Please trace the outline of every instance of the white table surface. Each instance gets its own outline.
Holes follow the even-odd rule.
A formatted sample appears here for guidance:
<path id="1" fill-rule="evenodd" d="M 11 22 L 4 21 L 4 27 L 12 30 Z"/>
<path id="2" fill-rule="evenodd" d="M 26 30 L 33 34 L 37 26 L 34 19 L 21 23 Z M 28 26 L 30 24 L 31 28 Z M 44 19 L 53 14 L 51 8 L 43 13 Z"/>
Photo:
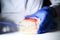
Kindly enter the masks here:
<path id="1" fill-rule="evenodd" d="M 6 34 L 0 35 L 0 40 L 60 40 L 60 31 L 55 31 L 57 32 L 52 32 L 41 34 L 36 35 L 38 34 L 23 34 L 19 32 Z"/>

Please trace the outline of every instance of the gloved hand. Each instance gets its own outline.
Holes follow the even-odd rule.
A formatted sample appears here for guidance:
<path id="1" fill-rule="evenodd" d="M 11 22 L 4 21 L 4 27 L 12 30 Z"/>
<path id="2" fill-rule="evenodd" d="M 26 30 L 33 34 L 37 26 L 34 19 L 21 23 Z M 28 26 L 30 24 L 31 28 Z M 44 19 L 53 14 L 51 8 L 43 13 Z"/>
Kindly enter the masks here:
<path id="1" fill-rule="evenodd" d="M 35 13 L 31 15 L 28 15 L 24 18 L 32 18 L 30 17 L 34 18 L 35 17 L 39 19 L 40 20 L 39 25 L 37 31 L 38 34 L 43 33 L 45 33 L 51 30 L 52 29 L 56 28 L 56 23 L 54 21 L 52 13 L 51 8 L 50 8 L 47 6 L 44 7 L 40 10 L 39 10 Z"/>

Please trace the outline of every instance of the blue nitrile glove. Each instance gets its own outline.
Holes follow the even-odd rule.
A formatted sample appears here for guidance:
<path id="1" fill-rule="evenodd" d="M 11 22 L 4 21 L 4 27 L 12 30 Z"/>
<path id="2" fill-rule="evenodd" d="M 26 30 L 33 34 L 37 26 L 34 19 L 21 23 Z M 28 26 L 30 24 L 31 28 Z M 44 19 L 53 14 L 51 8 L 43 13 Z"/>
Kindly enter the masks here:
<path id="1" fill-rule="evenodd" d="M 54 22 L 52 13 L 51 9 L 47 6 L 43 7 L 43 8 L 39 10 L 35 13 L 31 15 L 27 15 L 25 18 L 29 17 L 27 18 L 31 17 L 35 17 L 40 19 L 39 29 L 37 29 L 38 31 L 37 32 L 38 34 L 43 33 L 45 33 L 52 29 L 55 29 L 56 27 L 56 23 Z"/>

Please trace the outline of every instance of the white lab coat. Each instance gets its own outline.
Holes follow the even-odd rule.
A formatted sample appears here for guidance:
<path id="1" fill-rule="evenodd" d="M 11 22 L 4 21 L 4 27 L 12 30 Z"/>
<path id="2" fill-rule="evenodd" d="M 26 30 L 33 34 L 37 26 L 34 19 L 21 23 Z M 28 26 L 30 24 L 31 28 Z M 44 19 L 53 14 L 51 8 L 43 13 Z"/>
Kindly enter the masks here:
<path id="1" fill-rule="evenodd" d="M 21 20 L 24 19 L 24 16 L 27 15 L 35 13 L 37 10 L 41 9 L 43 2 L 43 0 L 1 0 L 2 4 L 2 17 L 6 17 L 4 18 L 9 19 L 17 23 Z"/>
<path id="2" fill-rule="evenodd" d="M 41 8 L 43 1 L 44 0 L 2 0 L 2 5 L 3 3 L 2 8 L 2 12 L 18 12 L 27 11 L 31 11 L 29 12 L 34 11 L 35 11 L 39 9 L 40 8 Z"/>

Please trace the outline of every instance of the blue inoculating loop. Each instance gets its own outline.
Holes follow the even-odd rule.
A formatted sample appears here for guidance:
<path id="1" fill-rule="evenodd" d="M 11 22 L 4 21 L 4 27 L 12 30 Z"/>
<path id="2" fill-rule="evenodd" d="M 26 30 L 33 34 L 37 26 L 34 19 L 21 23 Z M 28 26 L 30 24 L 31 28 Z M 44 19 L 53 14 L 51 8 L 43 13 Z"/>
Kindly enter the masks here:
<path id="1" fill-rule="evenodd" d="M 17 24 L 9 22 L 0 22 L 0 24 L 3 24 L 12 26 L 16 27 L 17 25 Z"/>

